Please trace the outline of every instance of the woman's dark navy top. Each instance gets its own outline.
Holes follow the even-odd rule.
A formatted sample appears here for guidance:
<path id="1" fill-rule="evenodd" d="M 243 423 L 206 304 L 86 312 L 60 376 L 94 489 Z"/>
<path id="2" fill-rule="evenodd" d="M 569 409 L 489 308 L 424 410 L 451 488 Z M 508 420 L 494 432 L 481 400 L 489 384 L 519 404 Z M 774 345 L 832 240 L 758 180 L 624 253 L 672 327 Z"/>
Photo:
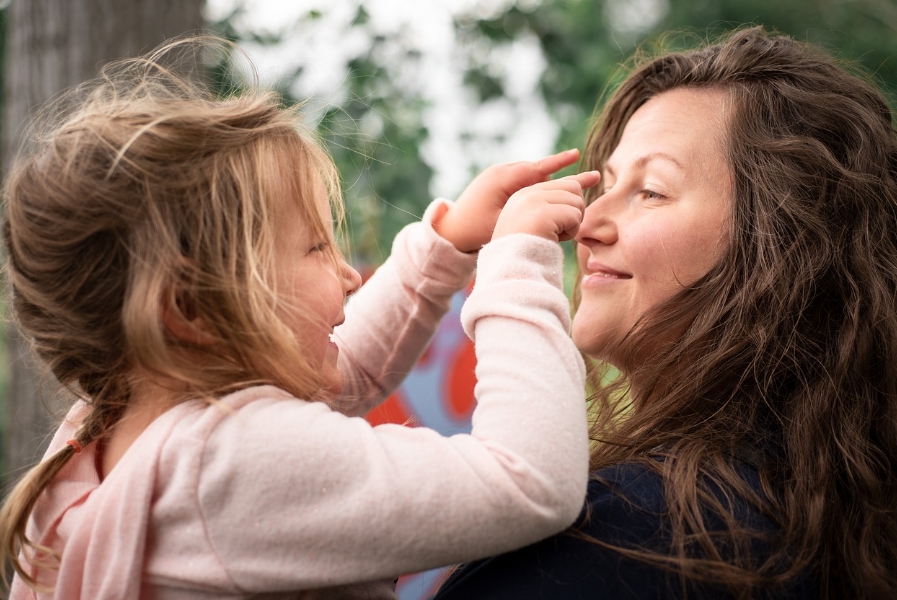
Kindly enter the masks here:
<path id="1" fill-rule="evenodd" d="M 462 565 L 445 581 L 433 600 L 539 600 L 650 599 L 687 598 L 723 599 L 732 597 L 730 591 L 718 586 L 688 582 L 668 570 L 627 556 L 586 539 L 579 532 L 598 540 L 617 546 L 647 549 L 668 554 L 670 546 L 669 523 L 661 475 L 639 463 L 625 463 L 597 471 L 589 485 L 586 506 L 579 520 L 570 530 L 516 551 Z M 800 600 L 816 597 L 808 576 L 784 589 L 757 591 L 754 597 L 767 599 Z M 743 502 L 733 507 L 733 512 L 740 523 L 755 530 L 775 534 L 778 529 L 773 522 Z M 759 490 L 760 484 L 756 469 L 738 464 L 738 469 L 749 485 Z M 762 561 L 765 543 L 752 545 L 754 556 Z M 724 529 L 721 520 L 708 516 L 708 528 Z"/>

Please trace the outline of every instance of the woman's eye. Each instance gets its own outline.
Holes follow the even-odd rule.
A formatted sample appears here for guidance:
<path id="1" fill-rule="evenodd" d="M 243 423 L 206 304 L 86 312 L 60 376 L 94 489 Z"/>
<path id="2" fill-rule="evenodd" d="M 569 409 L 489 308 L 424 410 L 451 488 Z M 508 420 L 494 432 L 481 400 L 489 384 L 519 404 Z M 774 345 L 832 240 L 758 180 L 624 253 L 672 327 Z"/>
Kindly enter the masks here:
<path id="1" fill-rule="evenodd" d="M 645 199 L 650 200 L 662 200 L 667 197 L 662 194 L 652 190 L 645 189 L 640 191 L 640 193 Z"/>

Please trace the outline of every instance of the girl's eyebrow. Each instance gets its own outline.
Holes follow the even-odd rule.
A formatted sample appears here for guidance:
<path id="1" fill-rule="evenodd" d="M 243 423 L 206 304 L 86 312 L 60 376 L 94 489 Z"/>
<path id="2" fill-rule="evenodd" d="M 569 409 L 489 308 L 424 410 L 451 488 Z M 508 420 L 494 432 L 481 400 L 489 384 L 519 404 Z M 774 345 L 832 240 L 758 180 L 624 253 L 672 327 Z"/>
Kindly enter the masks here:
<path id="1" fill-rule="evenodd" d="M 635 160 L 633 164 L 633 168 L 643 168 L 649 163 L 654 160 L 664 160 L 672 163 L 675 167 L 681 171 L 686 171 L 685 167 L 673 156 L 664 152 L 653 152 L 642 156 Z M 609 163 L 605 163 L 605 170 L 609 176 L 616 177 L 616 173 Z"/>

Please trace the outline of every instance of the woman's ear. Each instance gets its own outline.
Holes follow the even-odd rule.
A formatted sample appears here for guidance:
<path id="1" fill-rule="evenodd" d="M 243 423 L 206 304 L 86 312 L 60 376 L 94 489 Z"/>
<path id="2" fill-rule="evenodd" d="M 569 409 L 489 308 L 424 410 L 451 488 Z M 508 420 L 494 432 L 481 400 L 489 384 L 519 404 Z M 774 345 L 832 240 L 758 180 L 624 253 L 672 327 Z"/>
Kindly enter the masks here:
<path id="1" fill-rule="evenodd" d="M 200 346 L 209 346 L 216 342 L 218 338 L 202 317 L 197 314 L 196 303 L 188 291 L 182 290 L 170 292 L 164 295 L 161 310 L 162 321 L 171 334 L 181 341 Z"/>

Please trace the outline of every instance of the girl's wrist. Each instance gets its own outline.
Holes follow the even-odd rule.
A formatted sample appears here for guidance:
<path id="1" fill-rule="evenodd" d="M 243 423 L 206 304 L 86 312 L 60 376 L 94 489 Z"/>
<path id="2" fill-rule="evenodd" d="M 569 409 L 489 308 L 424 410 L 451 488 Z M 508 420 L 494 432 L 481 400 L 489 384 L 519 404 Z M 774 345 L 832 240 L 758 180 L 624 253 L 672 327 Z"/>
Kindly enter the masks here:
<path id="1" fill-rule="evenodd" d="M 439 205 L 434 212 L 430 222 L 434 230 L 441 237 L 452 244 L 459 252 L 470 253 L 477 252 L 481 247 L 473 243 L 465 233 L 465 228 L 463 223 L 459 223 L 457 219 L 453 218 L 453 209 L 450 204 L 446 202 Z"/>

